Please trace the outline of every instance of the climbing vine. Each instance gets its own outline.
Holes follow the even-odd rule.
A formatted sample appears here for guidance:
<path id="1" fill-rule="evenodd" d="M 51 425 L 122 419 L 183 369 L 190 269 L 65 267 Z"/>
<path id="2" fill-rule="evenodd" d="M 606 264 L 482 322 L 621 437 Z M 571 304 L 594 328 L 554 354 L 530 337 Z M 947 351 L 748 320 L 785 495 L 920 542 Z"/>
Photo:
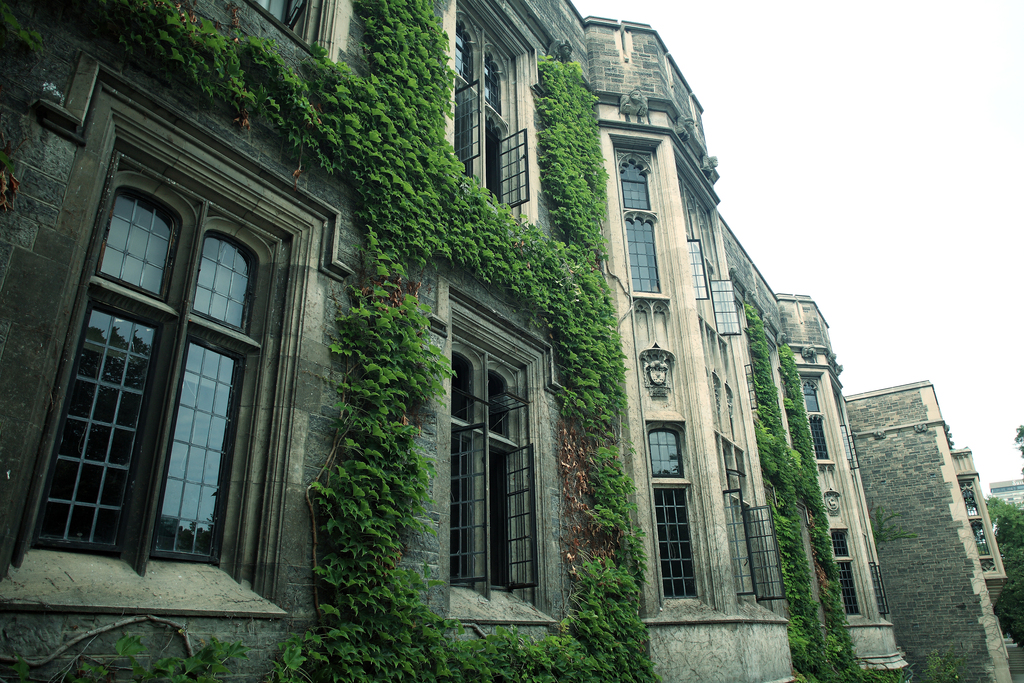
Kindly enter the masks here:
<path id="1" fill-rule="evenodd" d="M 842 603 L 837 564 L 834 559 L 826 514 L 817 476 L 817 466 L 804 403 L 801 383 L 792 351 L 785 343 L 778 349 L 786 422 L 782 417 L 770 359 L 770 352 L 762 321 L 753 307 L 747 304 L 746 309 L 758 417 L 755 430 L 763 474 L 775 491 L 773 510 L 790 613 L 788 632 L 793 665 L 809 681 L 844 683 L 851 681 L 896 681 L 896 673 L 861 670 L 856 661 Z M 806 511 L 814 566 L 819 592 L 817 601 L 812 592 L 812 580 L 801 532 L 801 504 Z M 825 619 L 823 630 L 819 618 L 819 603 Z"/>
<path id="2" fill-rule="evenodd" d="M 118 41 L 133 60 L 162 67 L 164 79 L 185 79 L 243 131 L 258 120 L 274 128 L 290 145 L 296 186 L 313 167 L 338 176 L 352 191 L 363 240 L 361 268 L 340 307 L 332 351 L 337 361 L 337 432 L 330 454 L 307 494 L 315 521 L 316 626 L 285 641 L 273 676 L 279 681 L 654 681 L 645 627 L 637 616 L 644 559 L 640 532 L 631 524 L 633 484 L 621 465 L 618 425 L 625 406 L 623 357 L 611 298 L 601 268 L 606 251 L 599 221 L 606 213 L 605 174 L 593 109 L 596 99 L 585 88 L 579 66 L 545 59 L 539 65 L 542 95 L 538 97 L 540 164 L 552 219 L 548 230 L 521 221 L 464 173 L 445 136 L 453 85 L 445 38 L 428 0 L 355 0 L 354 7 L 364 25 L 362 61 L 352 67 L 331 62 L 316 45 L 300 58 L 286 57 L 273 40 L 244 34 L 230 5 L 224 17 L 204 17 L 190 0 L 82 0 L 99 33 Z M 508 630 L 470 642 L 452 637 L 461 627 L 433 613 L 424 601 L 432 579 L 403 559 L 410 535 L 431 532 L 426 513 L 432 465 L 418 445 L 423 408 L 439 398 L 450 365 L 428 339 L 428 309 L 419 301 L 419 272 L 441 258 L 506 292 L 515 306 L 550 337 L 566 384 L 560 397 L 562 474 L 580 476 L 580 484 L 564 487 L 567 520 L 562 552 L 573 584 L 572 608 L 557 635 L 534 641 Z"/>

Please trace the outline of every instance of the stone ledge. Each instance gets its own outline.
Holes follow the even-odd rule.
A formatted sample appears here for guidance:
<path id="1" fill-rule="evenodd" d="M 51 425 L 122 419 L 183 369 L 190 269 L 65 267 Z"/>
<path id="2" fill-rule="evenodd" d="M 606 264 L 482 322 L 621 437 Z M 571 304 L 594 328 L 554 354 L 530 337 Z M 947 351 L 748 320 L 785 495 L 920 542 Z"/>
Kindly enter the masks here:
<path id="1" fill-rule="evenodd" d="M 117 558 L 58 551 L 33 549 L 28 552 L 20 568 L 12 568 L 0 584 L 0 611 L 23 611 L 171 615 L 186 616 L 238 616 L 273 619 L 287 616 L 287 612 L 238 583 L 218 568 L 208 565 L 158 560 L 149 561 L 146 577 L 140 576 L 126 563 Z"/>

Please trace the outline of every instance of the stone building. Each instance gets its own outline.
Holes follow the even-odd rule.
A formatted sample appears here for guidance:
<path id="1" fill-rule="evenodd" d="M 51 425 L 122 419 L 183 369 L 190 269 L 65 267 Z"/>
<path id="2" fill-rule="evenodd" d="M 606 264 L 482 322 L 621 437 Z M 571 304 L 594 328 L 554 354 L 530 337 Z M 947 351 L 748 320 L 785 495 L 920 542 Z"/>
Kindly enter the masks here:
<path id="1" fill-rule="evenodd" d="M 0 109 L 4 138 L 20 142 L 12 160 L 21 185 L 13 210 L 0 214 L 0 472 L 0 620 L 6 651 L 37 656 L 77 633 L 123 621 L 139 631 L 163 632 L 167 621 L 186 624 L 195 636 L 243 641 L 253 648 L 242 675 L 261 679 L 279 642 L 315 619 L 308 486 L 330 456 L 335 424 L 331 330 L 347 285 L 355 283 L 362 240 L 352 189 L 326 173 L 295 166 L 291 148 L 272 126 L 215 104 L 84 28 L 58 6 L 25 1 L 14 6 L 26 26 L 47 32 L 41 57 L 6 45 Z M 538 60 L 547 54 L 577 61 L 594 95 L 608 189 L 606 273 L 626 362 L 625 468 L 636 484 L 636 524 L 646 531 L 647 568 L 639 612 L 650 633 L 650 654 L 663 681 L 767 682 L 792 680 L 784 589 L 766 487 L 758 459 L 743 303 L 763 316 L 777 370 L 779 344 L 798 348 L 812 420 L 825 443 L 818 465 L 843 578 L 850 633 L 863 666 L 901 667 L 888 620 L 854 447 L 824 321 L 809 299 L 774 294 L 716 209 L 717 160 L 708 154 L 700 103 L 654 28 L 581 15 L 564 0 L 511 5 L 464 0 L 437 4 L 456 78 L 448 134 L 456 159 L 519 221 L 550 231 L 552 203 L 541 182 L 537 153 Z M 417 537 L 404 556 L 445 580 L 428 595 L 430 606 L 479 636 L 505 626 L 535 637 L 554 631 L 571 606 L 560 538 L 567 523 L 560 502 L 558 394 L 566 379 L 549 334 L 505 293 L 440 257 L 420 274 L 431 337 L 455 371 L 443 384 L 447 399 L 424 410 L 420 443 L 435 465 L 428 518 L 436 534 Z M 186 5 L 199 17 L 274 40 L 286 64 L 299 64 L 317 44 L 332 58 L 363 69 L 362 23 L 348 0 L 201 0 Z M 108 630 L 95 643 L 108 649 L 117 634 Z"/>
<path id="2" fill-rule="evenodd" d="M 1009 480 L 990 483 L 990 492 L 992 496 L 999 498 L 1013 505 L 1020 506 L 1024 501 L 1024 479 Z"/>
<path id="3" fill-rule="evenodd" d="M 1010 681 L 1007 655 L 993 605 L 1006 578 L 969 448 L 952 450 L 933 385 L 926 381 L 846 397 L 851 429 L 869 509 L 899 514 L 891 523 L 916 536 L 879 543 L 878 551 L 897 639 L 911 664 L 922 670 L 929 652 L 952 649 L 967 658 L 967 680 Z"/>

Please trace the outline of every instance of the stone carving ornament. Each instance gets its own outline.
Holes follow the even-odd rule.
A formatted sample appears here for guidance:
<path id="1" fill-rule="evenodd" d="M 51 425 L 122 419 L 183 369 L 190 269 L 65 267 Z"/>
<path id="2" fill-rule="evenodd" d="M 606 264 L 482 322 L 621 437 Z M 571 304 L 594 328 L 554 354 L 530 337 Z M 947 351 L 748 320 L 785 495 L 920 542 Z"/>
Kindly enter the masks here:
<path id="1" fill-rule="evenodd" d="M 814 364 L 817 360 L 817 353 L 816 349 L 812 346 L 806 346 L 801 348 L 801 354 L 804 359 Z"/>
<path id="2" fill-rule="evenodd" d="M 685 142 L 695 135 L 695 121 L 693 117 L 687 116 L 685 117 L 680 117 L 674 127 L 674 131 L 684 143 Z"/>
<path id="3" fill-rule="evenodd" d="M 548 49 L 548 54 L 561 62 L 569 62 L 572 58 L 572 45 L 566 40 L 555 40 Z"/>
<path id="4" fill-rule="evenodd" d="M 914 431 L 919 434 L 928 431 L 928 426 L 925 422 L 920 424 L 914 425 Z"/>
<path id="5" fill-rule="evenodd" d="M 630 93 L 624 94 L 620 97 L 620 111 L 626 118 L 629 123 L 631 115 L 636 116 L 636 121 L 639 123 L 643 122 L 643 118 L 647 116 L 648 110 L 648 99 L 639 88 L 634 88 Z"/>
<path id="6" fill-rule="evenodd" d="M 881 430 L 873 432 L 873 435 L 876 440 L 883 440 L 887 437 L 886 436 L 885 432 Z"/>
<path id="7" fill-rule="evenodd" d="M 653 348 L 642 351 L 639 358 L 643 369 L 644 384 L 652 397 L 666 397 L 670 387 L 671 367 L 674 357 L 672 353 L 660 348 Z"/>
<path id="8" fill-rule="evenodd" d="M 823 494 L 824 501 L 827 512 L 831 516 L 838 516 L 840 513 L 840 494 L 832 489 Z"/>

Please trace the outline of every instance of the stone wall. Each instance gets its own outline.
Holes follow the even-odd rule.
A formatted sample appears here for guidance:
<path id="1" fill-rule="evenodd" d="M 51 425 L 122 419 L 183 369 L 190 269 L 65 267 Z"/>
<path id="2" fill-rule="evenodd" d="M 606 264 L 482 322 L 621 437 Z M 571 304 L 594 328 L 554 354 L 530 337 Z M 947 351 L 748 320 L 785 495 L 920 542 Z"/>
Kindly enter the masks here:
<path id="1" fill-rule="evenodd" d="M 1009 681 L 1005 655 L 1001 661 L 993 657 L 994 642 L 1000 640 L 976 553 L 972 556 L 965 542 L 971 534 L 953 513 L 963 507 L 948 459 L 948 445 L 930 384 L 922 384 L 848 397 L 848 408 L 869 510 L 885 509 L 887 513 L 900 513 L 892 522 L 917 536 L 878 544 L 877 549 L 897 641 L 916 671 L 924 671 L 929 653 L 952 651 L 967 658 L 966 681 Z"/>

